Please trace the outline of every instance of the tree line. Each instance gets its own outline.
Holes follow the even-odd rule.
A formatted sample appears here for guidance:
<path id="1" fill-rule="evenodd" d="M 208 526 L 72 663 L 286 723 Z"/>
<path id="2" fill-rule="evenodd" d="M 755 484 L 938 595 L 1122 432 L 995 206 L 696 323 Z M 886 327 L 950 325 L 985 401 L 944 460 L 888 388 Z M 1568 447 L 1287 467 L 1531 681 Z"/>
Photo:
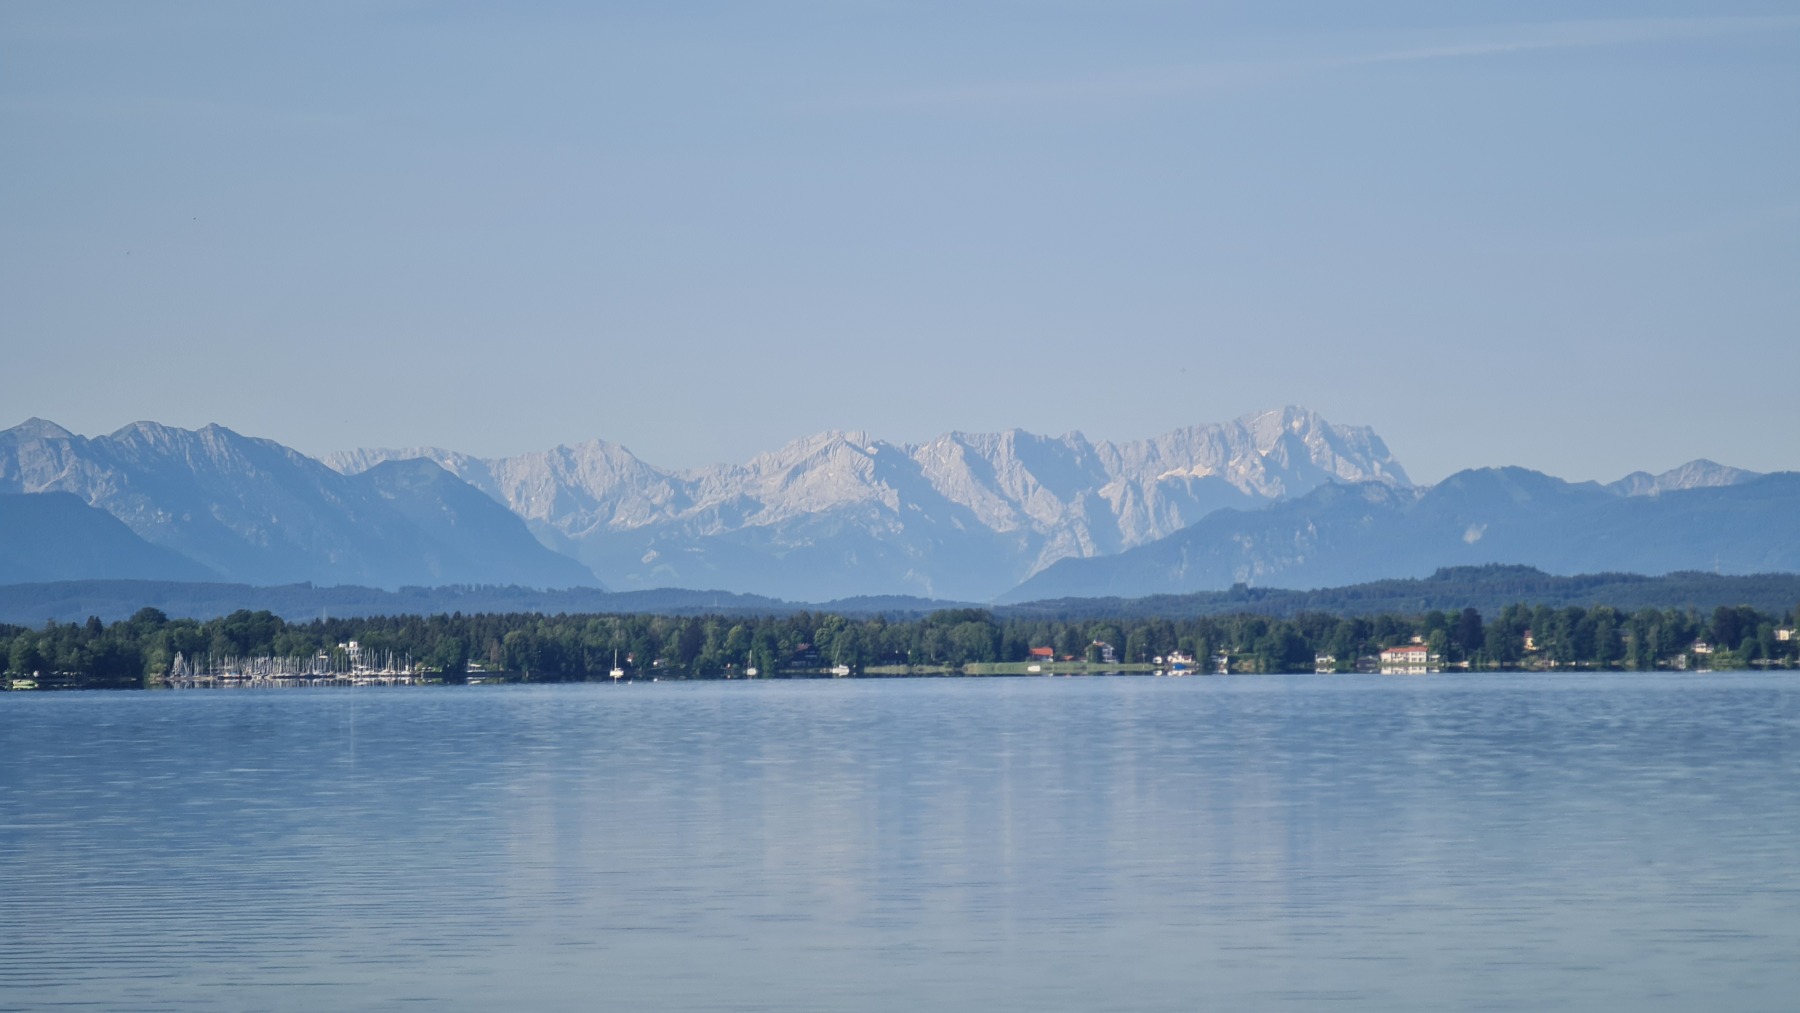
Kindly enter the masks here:
<path id="1" fill-rule="evenodd" d="M 968 665 L 1034 661 L 1033 648 L 1048 648 L 1056 660 L 1100 663 L 1108 648 L 1117 664 L 1144 665 L 1180 652 L 1213 671 L 1221 658 L 1231 672 L 1352 671 L 1387 647 L 1422 642 L 1443 668 L 1645 670 L 1679 667 L 1736 668 L 1796 665 L 1795 612 L 1776 615 L 1745 606 L 1698 610 L 1513 605 L 1489 619 L 1475 609 L 1351 617 L 1311 612 L 1288 619 L 1249 614 L 1169 619 L 999 617 L 984 609 L 951 609 L 912 619 L 858 618 L 813 611 L 766 617 L 629 615 L 449 614 L 286 621 L 271 613 L 244 611 L 209 620 L 179 619 L 147 607 L 122 622 L 48 623 L 42 628 L 0 625 L 7 675 L 49 686 L 136 688 L 157 683 L 181 655 L 191 666 L 257 657 L 342 659 L 345 644 L 357 640 L 363 657 L 396 657 L 454 680 L 478 670 L 531 681 L 604 679 L 617 664 L 632 677 L 691 678 L 741 677 L 752 667 L 763 677 L 813 675 L 840 665 L 857 674 L 963 670 Z"/>

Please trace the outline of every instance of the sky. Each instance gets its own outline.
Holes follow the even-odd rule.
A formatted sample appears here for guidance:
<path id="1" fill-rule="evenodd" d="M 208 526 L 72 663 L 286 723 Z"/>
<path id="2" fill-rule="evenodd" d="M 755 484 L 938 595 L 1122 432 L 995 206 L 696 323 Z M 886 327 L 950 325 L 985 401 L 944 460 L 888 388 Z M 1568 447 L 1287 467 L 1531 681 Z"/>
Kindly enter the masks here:
<path id="1" fill-rule="evenodd" d="M 1700 456 L 1759 471 L 1800 469 L 1800 12 L 1794 3 L 1163 2 L 1159 0 L 798 0 L 632 3 L 120 3 L 8 0 L 0 20 L 0 427 L 37 415 L 92 436 L 144 418 L 189 428 L 215 422 L 314 454 L 357 447 L 434 445 L 494 457 L 602 437 L 664 468 L 743 460 L 822 429 L 857 429 L 896 443 L 1006 428 L 1124 441 L 1294 403 L 1377 432 L 1418 482 L 1469 467 L 1518 464 L 1579 481 L 1666 469 Z"/>

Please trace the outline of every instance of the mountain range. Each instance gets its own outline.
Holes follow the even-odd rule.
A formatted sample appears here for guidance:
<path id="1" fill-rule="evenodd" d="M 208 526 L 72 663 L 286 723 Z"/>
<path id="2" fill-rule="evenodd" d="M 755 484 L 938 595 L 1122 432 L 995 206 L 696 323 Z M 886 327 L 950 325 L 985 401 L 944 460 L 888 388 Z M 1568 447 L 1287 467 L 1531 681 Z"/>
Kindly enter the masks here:
<path id="1" fill-rule="evenodd" d="M 1332 587 L 1381 578 L 1423 577 L 1442 567 L 1503 563 L 1525 565 L 1560 574 L 1615 572 L 1658 574 L 1687 570 L 1739 574 L 1800 571 L 1800 541 L 1792 520 L 1800 514 L 1800 472 L 1759 476 L 1698 462 L 1663 477 L 1631 476 L 1609 486 L 1567 482 L 1519 467 L 1462 471 L 1429 488 L 1398 489 L 1375 483 L 1335 484 L 1258 511 L 1222 510 L 1171 536 L 1106 558 L 1060 561 L 1002 596 L 1004 602 L 1079 596 L 1140 596 L 1213 590 L 1238 584 L 1294 588 Z"/>
<path id="2" fill-rule="evenodd" d="M 192 431 L 141 421 L 104 437 L 83 437 L 38 418 L 0 433 L 0 495 L 0 525 L 0 583 L 111 578 L 394 587 L 468 584 L 644 590 L 663 587 L 710 588 L 806 602 L 880 594 L 973 601 L 1187 592 L 1243 584 L 1309 587 L 1428 574 L 1441 565 L 1530 563 L 1549 572 L 1800 569 L 1800 543 L 1786 519 L 1800 514 L 1800 475 L 1759 475 L 1702 461 L 1659 475 L 1637 472 L 1611 484 L 1571 483 L 1519 468 L 1465 471 L 1431 487 L 1416 486 L 1372 429 L 1334 424 L 1293 406 L 1125 443 L 1023 433 L 949 433 L 921 444 L 893 444 L 860 432 L 822 432 L 741 464 L 668 471 L 601 440 L 510 457 L 480 458 L 439 448 L 365 449 L 316 458 L 215 425 Z"/>
<path id="3" fill-rule="evenodd" d="M 547 546 L 582 560 L 616 589 L 680 586 L 717 588 L 805 600 L 887 592 L 986 601 L 1061 558 L 1103 556 L 1167 536 L 1224 507 L 1254 507 L 1297 496 L 1329 483 L 1367 482 L 1407 489 L 1412 484 L 1379 437 L 1366 427 L 1335 426 L 1310 411 L 1292 407 L 1128 443 L 1092 442 L 1077 433 L 1054 438 L 1014 430 L 990 434 L 949 433 L 919 445 L 892 444 L 859 432 L 827 432 L 803 439 L 744 464 L 677 472 L 654 468 L 616 444 L 599 441 L 507 458 L 481 459 L 436 448 L 358 451 L 327 456 L 326 463 L 350 475 L 396 460 L 430 459 L 512 509 Z"/>

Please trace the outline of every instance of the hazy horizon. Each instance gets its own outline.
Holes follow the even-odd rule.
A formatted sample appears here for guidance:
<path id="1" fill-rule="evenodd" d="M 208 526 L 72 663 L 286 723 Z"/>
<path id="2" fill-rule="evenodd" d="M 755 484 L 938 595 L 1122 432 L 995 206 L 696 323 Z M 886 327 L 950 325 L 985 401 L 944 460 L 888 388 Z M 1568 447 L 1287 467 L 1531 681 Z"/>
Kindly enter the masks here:
<path id="1" fill-rule="evenodd" d="M 8 335 L 0 405 L 94 435 L 143 419 L 189 428 L 215 422 L 316 455 L 363 447 L 440 446 L 491 458 L 604 438 L 665 469 L 739 462 L 820 430 L 864 430 L 895 443 L 1010 428 L 1123 442 L 1293 403 L 1378 433 L 1419 483 L 1468 467 L 1518 465 L 1577 481 L 1667 470 L 1699 457 L 1759 472 L 1796 469 L 1793 325 L 1800 312 L 1800 140 L 1789 98 L 1800 91 L 1800 15 L 1776 3 L 1420 5 L 1096 3 L 823 5 L 799 1 L 678 9 L 635 3 L 494 9 L 398 1 L 294 7 L 17 3 L 0 7 L 0 125 L 14 143 L 0 206 L 0 331 Z"/>
<path id="2" fill-rule="evenodd" d="M 214 423 L 248 438 L 270 439 L 322 461 L 335 454 L 363 451 L 431 449 L 462 453 L 490 460 L 577 446 L 597 441 L 620 446 L 646 464 L 670 472 L 691 472 L 717 466 L 741 466 L 760 455 L 777 452 L 786 446 L 831 433 L 853 434 L 861 432 L 875 441 L 903 447 L 917 447 L 936 437 L 951 434 L 951 430 L 942 431 L 920 440 L 896 440 L 872 431 L 851 429 L 835 429 L 799 434 L 737 460 L 715 460 L 693 465 L 672 465 L 638 454 L 633 448 L 602 436 L 590 437 L 586 439 L 561 441 L 552 445 L 521 450 L 510 454 L 474 454 L 464 448 L 429 442 L 402 447 L 365 444 L 316 452 L 261 433 L 245 431 L 219 419 L 192 427 L 176 427 L 195 430 Z M 1571 482 L 1594 481 L 1605 483 L 1615 481 L 1633 473 L 1646 472 L 1658 474 L 1677 469 L 1688 464 L 1705 461 L 1730 467 L 1742 467 L 1732 461 L 1703 455 L 1660 468 L 1630 467 L 1613 475 L 1593 475 L 1579 476 L 1548 474 Z M 1468 463 L 1443 474 L 1427 479 L 1416 474 L 1405 459 L 1396 453 L 1394 457 L 1411 481 L 1419 485 L 1432 485 L 1457 472 L 1487 468 L 1521 467 L 1543 472 L 1542 468 L 1519 462 L 1489 463 Z M 157 419 L 138 419 L 106 431 L 84 432 L 63 426 L 78 436 L 89 439 L 106 437 L 141 422 L 174 425 Z M 1078 430 L 1058 433 L 1033 433 L 1055 439 L 1076 436 L 1095 442 L 1103 442 Z M 1156 438 L 1174 430 L 1166 430 L 1160 433 L 1148 433 L 1109 442 L 1116 444 Z M 1220 419 L 1194 423 L 1192 427 L 1202 427 L 1217 423 L 1229 423 L 1240 419 Z M 1359 424 L 1325 417 L 1325 421 L 1338 426 L 1354 426 Z M 54 424 L 61 425 L 59 420 L 32 416 Z M 31 419 L 21 419 L 15 426 L 23 424 Z M 1286 408 L 1305 408 L 1305 406 L 1282 406 Z M 1772 470 L 1781 471 L 1800 470 L 1789 468 Z M 1375 435 L 1387 442 L 1378 430 Z M 1284 409 L 1269 409 L 1270 414 Z M 956 430 L 961 433 L 973 432 L 968 430 Z M 989 430 L 988 432 L 1001 432 L 1006 430 Z"/>

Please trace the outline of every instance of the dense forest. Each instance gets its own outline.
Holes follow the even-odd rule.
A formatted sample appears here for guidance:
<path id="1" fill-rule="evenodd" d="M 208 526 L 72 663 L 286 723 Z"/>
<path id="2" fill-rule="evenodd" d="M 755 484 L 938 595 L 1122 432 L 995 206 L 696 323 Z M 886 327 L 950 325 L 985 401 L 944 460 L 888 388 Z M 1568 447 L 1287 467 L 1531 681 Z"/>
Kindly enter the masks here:
<path id="1" fill-rule="evenodd" d="M 1004 606 L 996 610 L 1005 615 L 1067 615 L 1121 617 L 1221 615 L 1251 613 L 1288 618 L 1318 612 L 1347 616 L 1373 616 L 1388 612 L 1422 615 L 1431 610 L 1458 611 L 1472 606 L 1485 615 L 1498 615 L 1506 606 L 1521 602 L 1554 607 L 1607 605 L 1622 612 L 1674 608 L 1711 613 L 1717 606 L 1746 604 L 1777 615 L 1800 599 L 1800 573 L 1769 573 L 1746 575 L 1682 572 L 1653 576 L 1618 573 L 1552 575 L 1529 566 L 1489 564 L 1443 568 L 1424 578 L 1389 579 L 1340 587 L 1305 590 L 1238 585 L 1227 590 L 1126 599 L 1084 599 L 1050 600 Z"/>
<path id="2" fill-rule="evenodd" d="M 616 663 L 632 678 L 739 678 L 752 666 L 764 677 L 809 677 L 842 665 L 855 675 L 995 671 L 985 667 L 1044 660 L 1047 665 L 1152 665 L 1177 653 L 1194 657 L 1200 670 L 1256 673 L 1366 670 L 1384 647 L 1423 642 L 1443 670 L 1543 668 L 1622 670 L 1796 666 L 1795 613 L 1771 614 L 1746 606 L 1675 610 L 1514 605 L 1489 618 L 1472 608 L 1358 616 L 1309 613 L 1286 619 L 1253 614 L 1167 619 L 1001 617 L 983 609 L 950 609 L 906 621 L 809 612 L 764 617 L 627 615 L 445 614 L 288 622 L 269 612 L 241 611 L 213 620 L 172 619 L 150 607 L 116 623 L 47 623 L 41 628 L 0 625 L 9 680 L 43 687 L 139 687 L 159 684 L 180 660 L 193 668 L 239 665 L 254 659 L 315 660 L 342 671 L 351 640 L 363 658 L 396 659 L 457 682 L 473 671 L 527 681 L 604 680 Z"/>

